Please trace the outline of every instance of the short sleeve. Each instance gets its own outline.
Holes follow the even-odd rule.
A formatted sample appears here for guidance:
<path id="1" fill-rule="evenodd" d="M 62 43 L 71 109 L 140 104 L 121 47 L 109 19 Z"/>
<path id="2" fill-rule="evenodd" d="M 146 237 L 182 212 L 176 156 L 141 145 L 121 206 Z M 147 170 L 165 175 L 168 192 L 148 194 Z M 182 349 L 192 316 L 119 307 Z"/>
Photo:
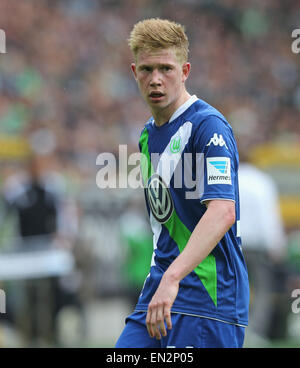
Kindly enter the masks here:
<path id="1" fill-rule="evenodd" d="M 202 175 L 196 176 L 201 178 L 203 185 L 203 193 L 201 193 L 200 202 L 215 199 L 236 200 L 236 194 L 238 162 L 238 154 L 236 144 L 231 127 L 227 122 L 216 116 L 210 116 L 201 123 L 196 131 L 193 150 L 197 153 L 201 153 L 204 157 L 204 171 Z"/>

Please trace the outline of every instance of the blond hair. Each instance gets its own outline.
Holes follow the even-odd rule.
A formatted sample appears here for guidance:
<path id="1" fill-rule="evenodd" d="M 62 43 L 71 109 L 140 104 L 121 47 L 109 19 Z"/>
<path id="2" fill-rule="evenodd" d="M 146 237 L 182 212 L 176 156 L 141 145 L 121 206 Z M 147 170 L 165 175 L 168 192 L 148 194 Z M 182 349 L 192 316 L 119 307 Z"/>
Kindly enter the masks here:
<path id="1" fill-rule="evenodd" d="M 185 32 L 184 26 L 169 20 L 157 18 L 153 18 L 149 19 L 146 19 L 135 24 L 130 34 L 128 41 L 129 46 L 136 61 L 138 54 L 141 50 L 149 52 L 160 49 L 174 48 L 178 59 L 181 62 L 186 62 L 188 58 L 188 52 L 189 42 Z"/>

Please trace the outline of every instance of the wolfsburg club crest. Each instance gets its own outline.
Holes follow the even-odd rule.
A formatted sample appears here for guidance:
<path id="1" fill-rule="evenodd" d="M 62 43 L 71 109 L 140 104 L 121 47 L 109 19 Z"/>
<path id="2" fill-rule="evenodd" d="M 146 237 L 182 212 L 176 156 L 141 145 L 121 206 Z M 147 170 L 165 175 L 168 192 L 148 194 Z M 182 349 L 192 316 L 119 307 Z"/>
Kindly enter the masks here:
<path id="1" fill-rule="evenodd" d="M 176 153 L 180 152 L 181 138 L 179 137 L 175 137 L 171 140 L 170 145 L 170 150 L 172 153 Z"/>

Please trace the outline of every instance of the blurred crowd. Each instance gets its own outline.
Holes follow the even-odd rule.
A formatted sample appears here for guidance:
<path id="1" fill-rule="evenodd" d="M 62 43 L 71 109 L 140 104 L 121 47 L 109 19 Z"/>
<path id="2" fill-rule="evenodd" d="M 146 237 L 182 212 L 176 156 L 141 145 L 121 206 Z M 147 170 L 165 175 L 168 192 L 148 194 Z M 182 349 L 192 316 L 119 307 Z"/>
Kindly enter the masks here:
<path id="1" fill-rule="evenodd" d="M 6 54 L 0 54 L 0 186 L 4 197 L 10 195 L 14 187 L 12 178 L 31 174 L 27 157 L 40 157 L 40 174 L 47 172 L 56 173 L 55 180 L 50 181 L 60 194 L 57 198 L 60 204 L 59 225 L 55 230 L 64 246 L 76 249 L 76 258 L 84 271 L 81 275 L 84 295 L 91 295 L 93 287 L 107 293 L 111 290 L 119 291 L 120 267 L 125 252 L 119 244 L 125 228 L 127 238 L 134 238 L 136 233 L 145 233 L 145 224 L 137 221 L 141 213 L 146 217 L 142 190 L 101 190 L 96 186 L 97 156 L 104 151 L 118 154 L 119 144 L 128 144 L 128 153 L 138 151 L 138 138 L 149 111 L 141 99 L 130 69 L 132 57 L 126 41 L 134 23 L 148 17 L 169 18 L 185 25 L 190 44 L 191 77 L 187 84 L 188 90 L 218 108 L 232 124 L 242 149 L 247 150 L 258 144 L 272 142 L 300 143 L 300 55 L 291 51 L 291 30 L 300 27 L 300 2 L 296 0 L 255 0 L 251 1 L 229 0 L 63 0 L 0 0 L 0 28 L 6 32 Z M 6 225 L 0 232 L 1 238 L 11 235 Z M 7 244 L 3 240 L 0 245 L 4 250 Z M 145 244 L 149 239 L 140 240 Z M 2 219 L 6 216 L 3 209 Z M 73 284 L 65 289 L 74 288 Z"/>
<path id="2" fill-rule="evenodd" d="M 192 75 L 188 86 L 191 91 L 219 108 L 234 124 L 241 125 L 243 130 L 255 131 L 257 140 L 299 139 L 300 132 L 299 117 L 300 112 L 299 57 L 291 52 L 291 31 L 297 27 L 300 11 L 300 3 L 296 0 L 270 0 L 243 2 L 237 0 L 211 1 L 99 0 L 31 1 L 3 0 L 0 6 L 0 24 L 7 37 L 7 54 L 1 57 L 1 72 L 0 79 L 1 133 L 29 135 L 38 128 L 48 129 L 54 136 L 55 148 L 60 160 L 69 165 L 71 161 L 86 169 L 94 161 L 89 159 L 102 151 L 113 152 L 120 143 L 131 143 L 136 151 L 136 138 L 139 134 L 148 112 L 140 98 L 129 68 L 132 59 L 126 40 L 134 23 L 146 17 L 157 16 L 173 19 L 186 25 L 186 30 L 190 40 L 190 58 L 192 65 Z"/>

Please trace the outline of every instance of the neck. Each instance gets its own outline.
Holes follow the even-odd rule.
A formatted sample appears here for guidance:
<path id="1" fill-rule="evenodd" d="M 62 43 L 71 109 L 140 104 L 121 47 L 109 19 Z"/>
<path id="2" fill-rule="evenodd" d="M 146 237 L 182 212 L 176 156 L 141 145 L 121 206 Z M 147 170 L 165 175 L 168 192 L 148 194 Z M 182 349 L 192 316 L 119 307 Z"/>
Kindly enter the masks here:
<path id="1" fill-rule="evenodd" d="M 157 109 L 151 109 L 152 114 L 154 119 L 157 126 L 161 126 L 168 122 L 171 117 L 176 110 L 188 100 L 191 96 L 186 90 L 185 90 L 179 98 L 173 103 L 165 107 L 166 108 L 155 110 Z"/>

